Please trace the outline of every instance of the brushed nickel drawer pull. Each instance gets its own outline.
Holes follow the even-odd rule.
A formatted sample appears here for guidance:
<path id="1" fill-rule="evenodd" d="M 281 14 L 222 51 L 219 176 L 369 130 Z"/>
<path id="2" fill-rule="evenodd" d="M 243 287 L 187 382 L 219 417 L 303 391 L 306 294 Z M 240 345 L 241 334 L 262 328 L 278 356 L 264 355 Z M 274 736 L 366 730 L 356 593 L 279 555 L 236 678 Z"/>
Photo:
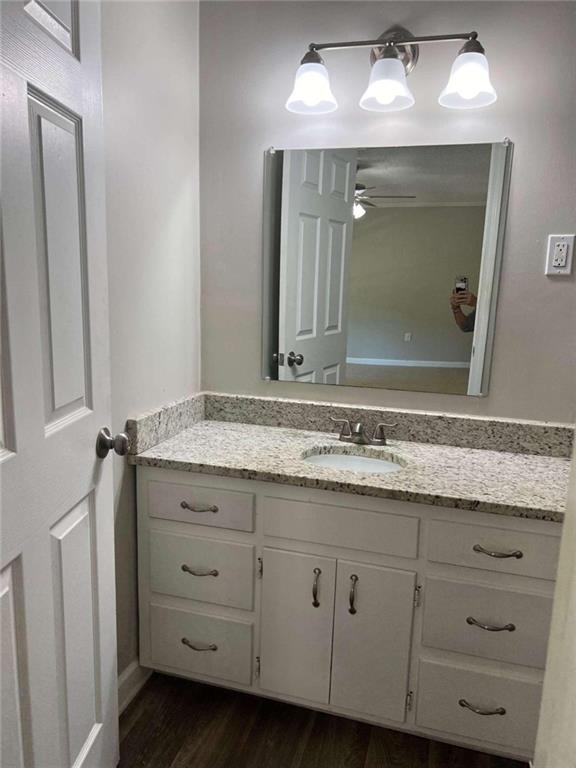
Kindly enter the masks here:
<path id="1" fill-rule="evenodd" d="M 321 569 L 317 567 L 313 571 L 314 575 L 314 579 L 313 583 L 312 592 L 313 599 L 312 604 L 315 607 L 319 607 L 320 603 L 318 600 L 318 594 L 319 578 L 321 574 Z"/>
<path id="2" fill-rule="evenodd" d="M 473 706 L 468 702 L 464 699 L 459 699 L 458 705 L 469 710 L 478 715 L 485 716 L 501 715 L 502 716 L 506 714 L 506 709 L 503 707 L 498 707 L 494 709 L 485 709 Z"/>
<path id="3" fill-rule="evenodd" d="M 468 616 L 466 620 L 468 625 L 475 626 L 483 630 L 491 632 L 500 632 L 504 631 L 513 632 L 517 629 L 514 623 L 510 623 L 503 625 L 494 625 L 481 623 L 472 616 Z"/>
<path id="4" fill-rule="evenodd" d="M 501 552 L 488 550 L 476 543 L 473 547 L 474 552 L 483 554 L 493 558 L 500 559 L 505 559 L 510 558 L 521 559 L 523 556 L 523 552 L 519 550 L 515 550 L 510 552 Z"/>
<path id="5" fill-rule="evenodd" d="M 219 575 L 219 571 L 216 569 L 198 569 L 192 568 L 186 564 L 182 564 L 181 569 L 182 571 L 194 576 L 200 577 L 211 576 L 216 577 Z"/>
<path id="6" fill-rule="evenodd" d="M 193 643 L 185 637 L 181 638 L 181 643 L 186 646 L 192 650 L 199 652 L 208 651 L 218 651 L 218 646 L 213 643 L 208 644 L 204 643 Z"/>
<path id="7" fill-rule="evenodd" d="M 181 501 L 180 505 L 182 509 L 186 509 L 193 512 L 198 513 L 205 513 L 209 512 L 213 513 L 217 513 L 219 510 L 218 506 L 214 505 L 204 506 L 196 506 L 192 505 L 185 501 Z"/>
<path id="8" fill-rule="evenodd" d="M 356 574 L 352 574 L 350 577 L 351 584 L 349 596 L 349 613 L 353 615 L 357 613 L 357 610 L 355 606 L 356 592 L 356 586 L 359 578 Z"/>

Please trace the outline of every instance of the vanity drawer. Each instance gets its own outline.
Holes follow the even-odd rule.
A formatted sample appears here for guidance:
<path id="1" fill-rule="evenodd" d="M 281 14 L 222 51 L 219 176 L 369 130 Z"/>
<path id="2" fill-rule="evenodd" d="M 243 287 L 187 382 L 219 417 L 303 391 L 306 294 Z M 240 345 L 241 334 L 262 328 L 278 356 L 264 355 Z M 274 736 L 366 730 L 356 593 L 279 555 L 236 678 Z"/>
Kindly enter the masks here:
<path id="1" fill-rule="evenodd" d="M 544 669 L 553 601 L 551 597 L 429 577 L 426 583 L 423 631 L 423 644 L 429 646 L 502 661 Z M 514 625 L 514 630 L 488 631 L 466 620 L 473 619 L 482 624 L 500 627 Z"/>
<path id="2" fill-rule="evenodd" d="M 217 489 L 193 485 L 156 481 L 151 481 L 148 485 L 148 507 L 150 516 L 214 527 L 218 527 L 250 532 L 254 530 L 254 495 L 250 493 Z"/>
<path id="3" fill-rule="evenodd" d="M 415 559 L 418 555 L 419 519 L 415 517 L 372 512 L 358 509 L 265 497 L 262 502 L 265 536 L 276 537 L 312 542 Z"/>
<path id="4" fill-rule="evenodd" d="M 528 680 L 505 676 L 500 673 L 481 672 L 437 662 L 422 660 L 420 664 L 417 702 L 416 723 L 421 727 L 483 741 L 528 753 L 533 752 L 537 730 L 541 692 L 541 684 Z M 458 703 L 462 700 L 468 702 L 471 706 L 490 711 L 500 708 L 505 709 L 505 714 L 480 715 Z"/>
<path id="5" fill-rule="evenodd" d="M 430 534 L 428 550 L 428 559 L 432 561 L 543 579 L 554 580 L 556 576 L 560 537 L 542 534 L 508 530 L 494 527 L 438 521 L 432 521 L 430 525 Z M 509 556 L 515 553 L 522 556 Z M 508 556 L 501 557 L 495 556 L 499 554 Z"/>
<path id="6" fill-rule="evenodd" d="M 251 681 L 252 636 L 252 624 L 223 618 L 203 615 L 198 613 L 168 608 L 152 604 L 150 608 L 151 658 L 153 664 L 167 666 L 185 673 L 198 674 L 249 685 Z"/>
<path id="7" fill-rule="evenodd" d="M 218 541 L 192 536 L 174 534 L 150 530 L 150 571 L 151 591 L 248 610 L 253 609 L 254 555 L 254 546 Z"/>

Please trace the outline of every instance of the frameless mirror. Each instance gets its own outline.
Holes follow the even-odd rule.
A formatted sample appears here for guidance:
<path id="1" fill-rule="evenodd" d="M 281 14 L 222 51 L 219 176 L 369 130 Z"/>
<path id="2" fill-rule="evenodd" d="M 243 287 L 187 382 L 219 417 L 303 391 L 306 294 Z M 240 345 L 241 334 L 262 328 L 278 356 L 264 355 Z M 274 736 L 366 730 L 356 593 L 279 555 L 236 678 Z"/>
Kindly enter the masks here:
<path id="1" fill-rule="evenodd" d="M 458 394 L 481 395 L 487 393 L 512 146 L 508 140 L 495 144 L 319 149 L 270 150 L 265 157 L 263 374 L 268 379 Z"/>

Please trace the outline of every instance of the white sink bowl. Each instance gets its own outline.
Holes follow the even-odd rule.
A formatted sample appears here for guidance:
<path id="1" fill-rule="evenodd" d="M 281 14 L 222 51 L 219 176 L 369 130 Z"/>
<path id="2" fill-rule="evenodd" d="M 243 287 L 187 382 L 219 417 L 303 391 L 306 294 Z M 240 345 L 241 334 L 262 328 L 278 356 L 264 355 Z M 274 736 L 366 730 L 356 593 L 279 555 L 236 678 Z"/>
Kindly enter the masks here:
<path id="1" fill-rule="evenodd" d="M 402 469 L 404 465 L 390 453 L 384 453 L 380 456 L 376 455 L 367 455 L 350 451 L 339 450 L 333 449 L 314 449 L 303 456 L 304 461 L 317 466 L 339 470 L 352 471 L 367 474 L 384 474 L 394 472 Z"/>

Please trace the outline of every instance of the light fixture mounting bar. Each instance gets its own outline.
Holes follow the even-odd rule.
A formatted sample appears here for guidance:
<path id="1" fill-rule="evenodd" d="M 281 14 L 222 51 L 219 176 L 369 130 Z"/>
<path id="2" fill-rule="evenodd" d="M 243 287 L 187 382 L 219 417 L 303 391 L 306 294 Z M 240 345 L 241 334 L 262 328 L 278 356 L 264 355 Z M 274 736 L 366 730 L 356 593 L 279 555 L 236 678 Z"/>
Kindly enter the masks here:
<path id="1" fill-rule="evenodd" d="M 416 45 L 428 43 L 440 42 L 477 40 L 478 35 L 477 31 L 473 31 L 466 33 L 461 33 L 446 35 L 438 35 L 392 39 L 385 40 L 381 38 L 370 40 L 339 42 L 317 43 L 310 43 L 308 47 L 310 51 L 334 50 L 341 49 L 364 48 L 380 48 L 388 46 Z"/>

